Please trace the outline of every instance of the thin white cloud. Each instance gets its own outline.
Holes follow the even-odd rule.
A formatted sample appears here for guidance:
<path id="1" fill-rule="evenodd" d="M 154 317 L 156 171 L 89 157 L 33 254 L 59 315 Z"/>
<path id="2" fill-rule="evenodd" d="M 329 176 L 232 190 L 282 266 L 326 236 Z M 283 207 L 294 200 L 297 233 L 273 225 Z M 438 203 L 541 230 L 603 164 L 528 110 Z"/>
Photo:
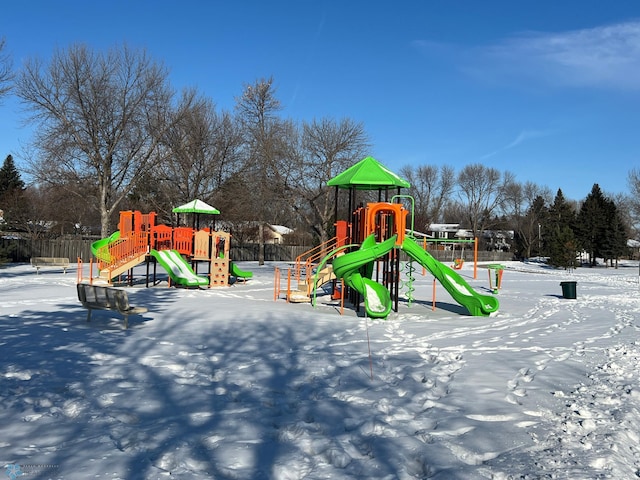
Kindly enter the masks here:
<path id="1" fill-rule="evenodd" d="M 499 81 L 510 80 L 531 81 L 557 86 L 631 90 L 640 90 L 640 22 L 633 21 L 599 27 L 555 33 L 531 32 L 509 38 L 497 44 L 477 48 L 472 52 L 474 60 L 471 69 L 477 73 Z"/>
<path id="2" fill-rule="evenodd" d="M 542 137 L 550 135 L 550 132 L 541 131 L 537 130 L 522 130 L 516 137 L 516 138 L 506 145 L 495 150 L 491 152 L 481 156 L 479 160 L 485 160 L 498 154 L 506 151 L 516 147 L 526 141 L 531 139 L 536 138 Z"/>
<path id="3" fill-rule="evenodd" d="M 538 85 L 561 87 L 580 87 L 613 90 L 640 90 L 640 21 L 630 21 L 621 23 L 561 32 L 523 32 L 488 45 L 469 48 L 426 40 L 414 40 L 411 45 L 425 55 L 453 63 L 465 73 L 491 83 L 518 85 L 529 88 Z"/>

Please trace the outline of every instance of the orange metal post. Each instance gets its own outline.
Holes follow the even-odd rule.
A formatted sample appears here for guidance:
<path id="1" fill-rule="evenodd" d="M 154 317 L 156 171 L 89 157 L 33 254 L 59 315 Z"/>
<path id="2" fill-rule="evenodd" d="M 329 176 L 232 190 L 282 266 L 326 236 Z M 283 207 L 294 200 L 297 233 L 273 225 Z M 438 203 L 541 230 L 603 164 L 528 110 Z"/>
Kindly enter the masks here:
<path id="1" fill-rule="evenodd" d="M 433 282 L 432 303 L 432 311 L 435 311 L 436 307 L 436 280 L 434 277 Z"/>
<path id="2" fill-rule="evenodd" d="M 474 239 L 474 279 L 477 279 L 477 268 L 478 250 L 478 239 L 476 236 Z"/>
<path id="3" fill-rule="evenodd" d="M 279 293 L 280 283 L 280 269 L 276 266 L 274 273 L 274 301 L 276 301 L 278 297 Z"/>

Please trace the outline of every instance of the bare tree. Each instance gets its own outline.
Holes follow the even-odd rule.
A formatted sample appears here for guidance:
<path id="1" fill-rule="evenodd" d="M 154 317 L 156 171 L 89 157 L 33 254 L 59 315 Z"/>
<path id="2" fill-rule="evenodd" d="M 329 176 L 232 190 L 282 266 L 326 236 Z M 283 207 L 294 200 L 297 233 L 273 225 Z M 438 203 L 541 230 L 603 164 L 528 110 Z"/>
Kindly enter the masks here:
<path id="1" fill-rule="evenodd" d="M 631 220 L 633 227 L 636 231 L 640 231 L 640 168 L 634 168 L 629 173 L 628 180 L 628 186 L 630 191 L 628 203 L 632 217 Z"/>
<path id="2" fill-rule="evenodd" d="M 236 110 L 245 138 L 245 163 L 243 171 L 245 185 L 250 185 L 251 193 L 245 197 L 245 214 L 259 223 L 259 264 L 264 264 L 264 223 L 276 217 L 283 206 L 282 199 L 286 197 L 290 186 L 287 182 L 286 174 L 289 170 L 285 167 L 291 150 L 287 142 L 296 137 L 290 133 L 295 130 L 293 124 L 280 118 L 277 113 L 283 108 L 276 95 L 276 90 L 272 78 L 257 80 L 254 84 L 246 85 L 242 94 L 236 101 Z"/>
<path id="3" fill-rule="evenodd" d="M 492 217 L 502 200 L 503 189 L 501 181 L 502 175 L 498 170 L 478 164 L 466 165 L 459 173 L 457 181 L 459 190 L 458 194 L 464 213 L 464 220 L 476 237 L 490 226 L 492 222 Z"/>
<path id="4" fill-rule="evenodd" d="M 541 244 L 541 225 L 545 222 L 546 206 L 550 204 L 552 199 L 552 194 L 548 187 L 541 187 L 529 181 L 523 184 L 516 182 L 513 176 L 509 176 L 503 187 L 501 207 L 502 212 L 514 232 L 519 256 L 526 258 L 531 257 L 532 246 L 537 246 L 538 251 Z"/>
<path id="5" fill-rule="evenodd" d="M 210 203 L 214 200 L 216 192 L 228 178 L 236 173 L 239 167 L 242 138 L 240 130 L 234 118 L 228 112 L 218 113 L 212 101 L 203 97 L 197 97 L 195 92 L 184 92 L 177 109 L 172 114 L 173 119 L 162 137 L 162 145 L 166 152 L 155 173 L 164 193 L 165 203 L 163 207 L 169 211 L 173 207 L 196 198 Z"/>
<path id="6" fill-rule="evenodd" d="M 334 190 L 326 185 L 329 180 L 363 157 L 369 146 L 363 125 L 348 119 L 336 120 L 325 118 L 302 123 L 301 153 L 297 156 L 291 155 L 299 161 L 290 165 L 291 177 L 293 178 L 295 194 L 291 201 L 295 211 L 320 242 L 326 241 L 332 233 L 335 221 L 335 199 Z"/>
<path id="7" fill-rule="evenodd" d="M 637 197 L 633 197 L 627 194 L 618 193 L 610 195 L 610 197 L 616 206 L 619 214 L 631 237 L 629 238 L 637 239 L 640 233 L 639 231 L 638 218 L 634 216 L 634 209 L 633 204 Z"/>
<path id="8" fill-rule="evenodd" d="M 408 193 L 414 198 L 415 206 L 414 224 L 417 230 L 427 230 L 430 224 L 442 221 L 445 207 L 450 201 L 454 190 L 456 177 L 453 167 L 447 166 L 419 166 L 415 168 L 409 165 L 402 168 L 400 173 L 411 185 Z"/>
<path id="9" fill-rule="evenodd" d="M 168 115 L 172 94 L 167 82 L 167 72 L 162 66 L 152 61 L 144 51 L 134 51 L 125 46 L 109 50 L 106 54 L 93 52 L 87 46 L 78 45 L 55 52 L 48 66 L 36 59 L 28 60 L 16 83 L 17 93 L 30 113 L 30 120 L 37 125 L 34 144 L 40 154 L 32 165 L 31 172 L 38 182 L 69 185 L 87 183 L 96 185 L 97 199 L 96 208 L 100 212 L 102 236 L 109 235 L 112 215 L 139 179 L 144 176 L 163 153 L 158 147 L 160 138 L 168 125 Z"/>
<path id="10" fill-rule="evenodd" d="M 11 226 L 33 241 L 40 238 L 55 237 L 62 235 L 75 233 L 75 225 L 82 222 L 86 212 L 81 203 L 72 204 L 67 201 L 67 194 L 59 188 L 50 186 L 30 186 L 18 195 L 16 191 L 5 203 L 11 212 Z"/>
<path id="11" fill-rule="evenodd" d="M 8 94 L 11 89 L 11 84 L 13 80 L 12 61 L 11 56 L 5 51 L 6 43 L 3 37 L 0 41 L 0 104 L 3 97 Z"/>

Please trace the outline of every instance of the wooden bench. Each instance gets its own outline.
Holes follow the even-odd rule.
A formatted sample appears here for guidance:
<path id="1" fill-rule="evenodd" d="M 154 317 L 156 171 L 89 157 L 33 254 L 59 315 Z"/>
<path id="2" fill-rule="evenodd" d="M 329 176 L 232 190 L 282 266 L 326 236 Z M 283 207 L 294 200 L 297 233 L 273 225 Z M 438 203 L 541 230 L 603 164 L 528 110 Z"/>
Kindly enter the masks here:
<path id="1" fill-rule="evenodd" d="M 124 328 L 128 329 L 128 319 L 130 315 L 140 315 L 148 311 L 146 307 L 134 307 L 129 304 L 128 297 L 126 291 L 117 288 L 99 285 L 95 285 L 84 283 L 78 283 L 77 288 L 78 298 L 84 307 L 88 309 L 87 322 L 91 321 L 91 314 L 92 310 L 109 310 L 116 311 L 124 316 Z"/>
<path id="2" fill-rule="evenodd" d="M 61 257 L 31 257 L 30 261 L 32 266 L 36 268 L 36 273 L 39 274 L 39 269 L 42 267 L 62 267 L 65 274 L 66 274 L 66 270 L 69 266 L 69 259 Z"/>

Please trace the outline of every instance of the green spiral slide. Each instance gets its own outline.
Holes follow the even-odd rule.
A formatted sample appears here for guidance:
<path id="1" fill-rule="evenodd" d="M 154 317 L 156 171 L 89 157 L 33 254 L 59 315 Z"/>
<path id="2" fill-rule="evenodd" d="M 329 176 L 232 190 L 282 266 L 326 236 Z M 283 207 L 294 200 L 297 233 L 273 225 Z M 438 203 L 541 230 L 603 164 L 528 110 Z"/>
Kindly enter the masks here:
<path id="1" fill-rule="evenodd" d="M 358 291 L 364 299 L 365 310 L 370 317 L 379 318 L 386 318 L 391 311 L 392 303 L 388 289 L 381 284 L 371 279 L 373 268 L 373 262 L 378 258 L 385 255 L 395 247 L 396 235 L 383 242 L 377 243 L 373 234 L 367 237 L 361 245 L 359 250 L 339 256 L 333 259 L 333 271 L 336 277 L 344 279 L 346 285 Z"/>
<path id="2" fill-rule="evenodd" d="M 385 318 L 391 312 L 392 303 L 388 289 L 379 283 L 372 280 L 373 262 L 393 249 L 395 245 L 396 235 L 383 242 L 377 243 L 373 234 L 368 236 L 360 246 L 359 250 L 342 255 L 333 259 L 333 266 L 335 277 L 344 279 L 346 285 L 358 291 L 363 297 L 365 301 L 365 310 L 370 317 Z M 458 303 L 466 308 L 472 316 L 487 316 L 499 309 L 499 302 L 497 298 L 491 295 L 483 295 L 473 290 L 463 277 L 455 271 L 437 260 L 427 252 L 421 248 L 413 238 L 407 237 L 403 242 L 401 248 L 411 257 L 431 272 Z"/>

